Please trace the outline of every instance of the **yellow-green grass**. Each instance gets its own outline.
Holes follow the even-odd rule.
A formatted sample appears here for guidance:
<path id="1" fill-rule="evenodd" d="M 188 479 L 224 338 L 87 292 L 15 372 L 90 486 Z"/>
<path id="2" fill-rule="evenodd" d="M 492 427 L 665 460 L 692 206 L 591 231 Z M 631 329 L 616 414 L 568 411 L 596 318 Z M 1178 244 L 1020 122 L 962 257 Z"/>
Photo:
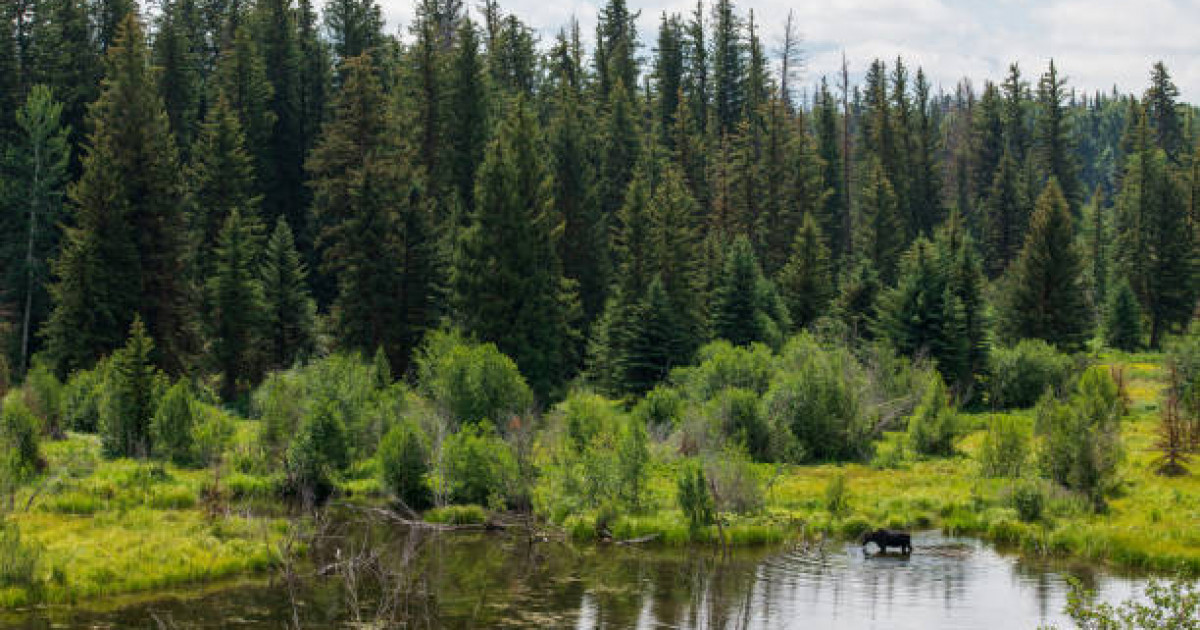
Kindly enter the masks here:
<path id="1" fill-rule="evenodd" d="M 214 482 L 211 471 L 181 469 L 174 466 L 125 460 L 107 461 L 100 458 L 98 442 L 91 436 L 72 435 L 65 441 L 47 443 L 44 450 L 50 465 L 50 479 L 25 510 L 32 488 L 18 496 L 18 508 L 7 517 L 20 528 L 23 540 L 39 553 L 37 586 L 0 588 L 0 609 L 40 603 L 71 603 L 216 580 L 255 572 L 271 566 L 277 558 L 276 545 L 287 529 L 284 520 L 246 515 L 234 504 L 203 506 L 204 489 Z M 243 477 L 240 483 L 250 487 L 259 483 Z"/>

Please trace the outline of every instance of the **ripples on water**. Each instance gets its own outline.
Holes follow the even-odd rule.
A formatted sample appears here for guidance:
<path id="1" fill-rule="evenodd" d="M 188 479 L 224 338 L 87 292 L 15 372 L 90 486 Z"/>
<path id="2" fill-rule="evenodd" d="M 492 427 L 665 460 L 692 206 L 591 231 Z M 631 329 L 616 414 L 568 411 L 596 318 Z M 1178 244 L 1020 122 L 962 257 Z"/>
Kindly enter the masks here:
<path id="1" fill-rule="evenodd" d="M 708 550 L 672 550 L 542 544 L 530 549 L 515 539 L 493 535 L 451 535 L 422 540 L 423 557 L 410 568 L 419 575 L 422 593 L 411 597 L 411 627 L 481 628 L 632 628 L 803 629 L 821 628 L 890 629 L 1035 628 L 1042 623 L 1061 620 L 1067 586 L 1062 569 L 1005 555 L 976 540 L 947 538 L 936 533 L 918 533 L 911 557 L 871 555 L 853 545 L 837 543 L 822 554 L 790 549 L 739 551 L 725 561 Z M 156 627 L 156 618 L 183 628 L 280 628 L 292 614 L 283 587 L 260 584 L 227 589 L 201 596 L 180 595 L 107 612 L 61 609 L 33 611 L 13 623 L 22 628 Z M 329 579 L 311 584 L 302 594 L 299 609 L 305 628 L 346 628 L 348 617 L 341 581 Z M 1085 571 L 1079 576 L 1105 600 L 1121 600 L 1133 594 L 1142 581 Z M 390 546 L 412 549 L 412 539 L 402 536 Z"/>

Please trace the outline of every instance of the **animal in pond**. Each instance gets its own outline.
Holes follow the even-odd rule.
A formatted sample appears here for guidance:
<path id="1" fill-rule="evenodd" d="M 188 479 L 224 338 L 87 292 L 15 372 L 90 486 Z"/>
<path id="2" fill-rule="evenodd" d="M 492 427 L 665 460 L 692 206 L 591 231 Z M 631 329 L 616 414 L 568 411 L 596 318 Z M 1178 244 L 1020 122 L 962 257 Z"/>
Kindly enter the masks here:
<path id="1" fill-rule="evenodd" d="M 912 550 L 911 537 L 909 533 L 901 531 L 880 529 L 865 533 L 860 541 L 865 550 L 866 545 L 874 542 L 882 553 L 886 553 L 889 547 L 898 547 L 904 555 L 910 554 Z"/>

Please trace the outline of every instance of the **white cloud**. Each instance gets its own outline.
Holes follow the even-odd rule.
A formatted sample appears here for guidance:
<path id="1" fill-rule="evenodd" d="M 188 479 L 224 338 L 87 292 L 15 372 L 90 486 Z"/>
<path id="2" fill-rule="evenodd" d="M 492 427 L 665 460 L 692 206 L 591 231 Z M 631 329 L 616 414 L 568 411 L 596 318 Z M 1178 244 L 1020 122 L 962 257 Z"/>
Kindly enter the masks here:
<path id="1" fill-rule="evenodd" d="M 805 39 L 809 83 L 836 72 L 844 49 L 856 75 L 875 57 L 892 59 L 901 54 L 911 66 L 922 65 L 934 84 L 950 88 L 964 75 L 979 85 L 985 79 L 1000 79 L 1009 63 L 1017 61 L 1032 81 L 1053 57 L 1071 86 L 1082 91 L 1107 90 L 1116 84 L 1123 92 L 1143 92 L 1151 64 L 1160 59 L 1166 63 L 1185 100 L 1200 101 L 1200 3 L 1195 0 L 866 0 L 824 0 L 795 5 L 783 0 L 742 0 L 736 4 L 742 15 L 753 9 L 764 40 L 773 50 L 781 38 L 787 10 L 793 10 Z M 588 35 L 592 34 L 601 0 L 502 0 L 502 9 L 516 14 L 548 38 L 575 15 Z M 640 28 L 644 55 L 649 55 L 662 11 L 690 14 L 695 0 L 628 0 L 631 10 L 641 10 Z M 406 28 L 412 14 L 413 0 L 380 0 L 391 29 Z"/>

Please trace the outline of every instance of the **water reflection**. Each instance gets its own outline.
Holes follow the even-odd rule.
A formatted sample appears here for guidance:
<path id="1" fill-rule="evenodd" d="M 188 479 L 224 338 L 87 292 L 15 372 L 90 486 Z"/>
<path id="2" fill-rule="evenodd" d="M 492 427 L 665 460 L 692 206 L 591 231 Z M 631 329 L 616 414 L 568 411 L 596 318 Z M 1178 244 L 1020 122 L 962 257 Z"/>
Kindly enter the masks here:
<path id="1" fill-rule="evenodd" d="M 561 542 L 528 545 L 521 537 L 501 534 L 408 532 L 391 527 L 373 526 L 335 535 L 316 545 L 312 572 L 325 575 L 306 579 L 295 601 L 278 580 L 234 587 L 199 596 L 186 593 L 106 612 L 56 608 L 24 612 L 18 617 L 0 620 L 0 625 L 27 628 L 156 627 L 158 622 L 178 628 L 276 628 L 288 626 L 294 614 L 305 628 L 343 628 L 349 623 L 390 620 L 404 627 L 461 628 L 700 628 L 720 630 L 775 628 L 1028 628 L 1059 619 L 1067 591 L 1063 568 L 1001 554 L 977 540 L 947 538 L 935 533 L 917 534 L 911 557 L 870 556 L 854 545 L 837 545 L 820 555 L 787 548 L 738 551 L 727 559 L 707 549 L 672 550 L 610 546 L 578 546 Z M 1075 569 L 1106 600 L 1127 598 L 1141 581 Z M 352 577 L 331 569 L 351 558 L 369 558 Z"/>

